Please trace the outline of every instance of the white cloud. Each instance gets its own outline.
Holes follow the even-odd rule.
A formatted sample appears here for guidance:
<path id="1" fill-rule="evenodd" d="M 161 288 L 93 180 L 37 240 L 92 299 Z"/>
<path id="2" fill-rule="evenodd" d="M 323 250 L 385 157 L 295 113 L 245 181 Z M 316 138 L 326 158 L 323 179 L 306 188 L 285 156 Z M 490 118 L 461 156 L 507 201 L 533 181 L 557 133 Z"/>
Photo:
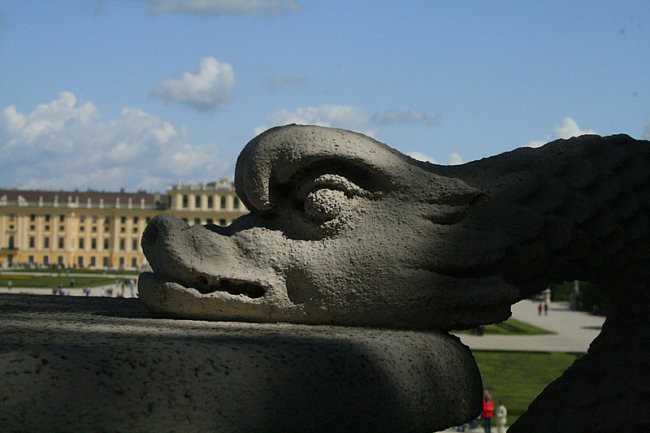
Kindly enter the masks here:
<path id="1" fill-rule="evenodd" d="M 437 126 L 440 122 L 440 115 L 430 115 L 418 109 L 411 109 L 403 112 L 395 111 L 389 111 L 385 113 L 377 114 L 373 116 L 373 123 L 382 126 L 395 124 L 416 123 L 421 123 L 430 126 Z"/>
<path id="2" fill-rule="evenodd" d="M 314 125 L 347 129 L 363 133 L 374 137 L 381 128 L 395 124 L 410 123 L 418 123 L 427 126 L 433 126 L 438 124 L 438 117 L 429 115 L 421 110 L 412 109 L 404 112 L 392 111 L 381 113 L 370 114 L 361 108 L 349 105 L 324 105 L 317 107 L 302 107 L 292 111 L 288 110 L 279 110 L 268 116 L 268 120 L 273 126 L 293 123 Z M 254 129 L 256 135 L 266 130 L 268 126 L 259 126 Z"/>
<path id="3" fill-rule="evenodd" d="M 308 124 L 322 126 L 348 128 L 350 129 L 359 128 L 363 129 L 368 125 L 370 116 L 366 112 L 359 108 L 353 106 L 337 105 L 325 105 L 318 107 L 307 107 L 299 108 L 294 111 L 282 110 L 276 112 L 269 116 L 269 120 L 274 124 L 288 124 L 292 123 L 301 124 Z"/>
<path id="4" fill-rule="evenodd" d="M 215 57 L 207 57 L 201 60 L 198 73 L 184 72 L 179 79 L 170 79 L 155 88 L 152 93 L 168 101 L 185 104 L 202 111 L 211 110 L 219 104 L 232 100 L 235 83 L 235 75 L 232 66 L 226 62 L 219 62 Z"/>
<path id="5" fill-rule="evenodd" d="M 567 139 L 569 138 L 587 134 L 595 134 L 594 130 L 585 130 L 581 129 L 576 121 L 570 117 L 565 117 L 557 124 L 555 126 L 552 133 L 546 135 L 543 140 L 533 140 L 525 145 L 529 147 L 539 147 L 551 141 L 558 139 Z"/>
<path id="6" fill-rule="evenodd" d="M 412 152 L 408 152 L 407 155 L 414 159 L 425 162 L 436 164 L 436 163 L 435 159 L 427 155 L 420 152 L 414 151 Z"/>
<path id="7" fill-rule="evenodd" d="M 238 15 L 273 15 L 288 12 L 294 12 L 300 9 L 299 4 L 297 0 L 145 0 L 149 5 L 150 12 L 157 14 L 170 13 L 185 13 L 206 16 L 227 14 Z"/>
<path id="8" fill-rule="evenodd" d="M 408 152 L 407 155 L 417 160 L 437 164 L 435 159 L 423 153 L 416 151 Z M 450 155 L 449 162 L 450 165 L 456 165 L 464 163 L 462 156 L 455 152 Z"/>
<path id="9" fill-rule="evenodd" d="M 0 161 L 0 186 L 21 188 L 118 190 L 123 187 L 129 190 L 146 189 L 152 191 L 164 191 L 166 186 L 180 180 L 185 182 L 217 179 L 226 172 L 228 165 L 218 157 L 215 144 L 191 144 L 184 129 L 178 129 L 168 122 L 138 108 L 124 108 L 117 118 L 106 120 L 100 118 L 98 108 L 91 102 L 79 101 L 72 93 L 62 92 L 56 100 L 38 106 L 31 113 L 21 113 L 13 106 L 6 107 L 0 115 L 0 151 L 3 157 Z"/>
<path id="10" fill-rule="evenodd" d="M 462 156 L 458 153 L 455 152 L 450 155 L 450 164 L 452 165 L 456 165 L 463 164 L 464 161 L 463 160 Z"/>

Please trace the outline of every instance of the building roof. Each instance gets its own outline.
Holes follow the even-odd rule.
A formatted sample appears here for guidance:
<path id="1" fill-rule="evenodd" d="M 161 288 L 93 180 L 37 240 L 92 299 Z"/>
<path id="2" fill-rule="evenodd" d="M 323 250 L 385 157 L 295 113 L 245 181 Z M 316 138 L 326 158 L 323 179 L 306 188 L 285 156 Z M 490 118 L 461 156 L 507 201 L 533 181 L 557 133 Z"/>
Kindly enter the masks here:
<path id="1" fill-rule="evenodd" d="M 4 189 L 0 189 L 0 206 L 23 206 L 56 207 L 109 208 L 155 208 L 166 204 L 166 197 L 144 192 L 131 193 L 127 192 L 103 192 L 90 190 L 86 191 L 64 191 Z"/>

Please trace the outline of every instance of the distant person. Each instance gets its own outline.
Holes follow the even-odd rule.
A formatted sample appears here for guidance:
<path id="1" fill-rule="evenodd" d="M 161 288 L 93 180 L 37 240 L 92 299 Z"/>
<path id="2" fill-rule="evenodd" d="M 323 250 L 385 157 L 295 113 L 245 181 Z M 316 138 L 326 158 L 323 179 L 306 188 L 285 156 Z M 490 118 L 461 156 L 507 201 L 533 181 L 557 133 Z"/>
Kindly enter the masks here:
<path id="1" fill-rule="evenodd" d="M 507 423 L 507 410 L 504 404 L 500 401 L 494 413 L 495 423 L 497 427 L 497 433 L 505 433 L 506 431 L 505 427 Z"/>
<path id="2" fill-rule="evenodd" d="M 494 413 L 494 402 L 490 393 L 488 389 L 484 389 L 483 396 L 483 407 L 481 417 L 483 425 L 484 433 L 491 433 L 491 426 L 492 420 Z"/>
<path id="3" fill-rule="evenodd" d="M 12 280 L 8 280 L 7 285 L 7 286 L 10 291 L 13 287 L 13 284 Z"/>
<path id="4" fill-rule="evenodd" d="M 552 295 L 551 289 L 547 287 L 542 293 L 544 298 L 543 301 L 544 307 L 544 311 L 545 315 L 548 315 L 548 311 L 549 305 L 551 302 L 551 293 Z"/>

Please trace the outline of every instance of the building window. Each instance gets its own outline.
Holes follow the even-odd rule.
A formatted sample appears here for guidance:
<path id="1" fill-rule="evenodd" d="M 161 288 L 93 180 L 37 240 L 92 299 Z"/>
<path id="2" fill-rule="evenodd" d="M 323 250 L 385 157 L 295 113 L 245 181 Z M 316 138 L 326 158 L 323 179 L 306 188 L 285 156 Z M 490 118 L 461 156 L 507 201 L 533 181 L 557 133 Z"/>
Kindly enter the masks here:
<path id="1" fill-rule="evenodd" d="M 46 249 L 50 248 L 50 240 L 49 236 L 45 236 L 43 240 L 44 242 L 44 248 Z"/>
<path id="2" fill-rule="evenodd" d="M 91 267 L 95 267 L 96 265 L 96 258 L 95 256 L 91 256 L 90 259 L 90 265 Z"/>
<path id="3" fill-rule="evenodd" d="M 43 257 L 43 264 L 45 265 L 49 265 L 49 255 L 48 257 L 47 255 Z"/>
<path id="4" fill-rule="evenodd" d="M 220 207 L 221 209 L 225 209 L 226 207 L 226 198 L 227 197 L 224 196 L 220 197 Z"/>
<path id="5" fill-rule="evenodd" d="M 220 219 L 219 221 L 219 225 L 224 226 L 226 225 L 226 220 L 224 219 Z"/>
<path id="6" fill-rule="evenodd" d="M 131 260 L 131 266 L 132 268 L 136 268 L 137 266 L 137 258 L 133 257 Z"/>
<path id="7" fill-rule="evenodd" d="M 9 220 L 13 222 L 15 217 L 14 214 L 9 214 Z"/>
<path id="8" fill-rule="evenodd" d="M 201 219 L 199 218 L 195 218 L 194 220 L 194 224 L 196 225 L 200 225 L 201 223 Z"/>
<path id="9" fill-rule="evenodd" d="M 59 237 L 58 240 L 58 248 L 60 249 L 64 249 L 64 245 L 65 239 L 64 237 Z"/>
<path id="10" fill-rule="evenodd" d="M 35 218 L 35 214 L 30 214 L 30 221 L 33 222 L 34 222 L 36 217 Z"/>
<path id="11" fill-rule="evenodd" d="M 202 196 L 198 195 L 196 196 L 195 197 L 195 208 L 200 209 L 201 207 L 201 197 Z"/>
<path id="12" fill-rule="evenodd" d="M 50 230 L 50 226 L 49 225 L 45 225 L 44 228 L 45 231 L 49 231 Z"/>
<path id="13" fill-rule="evenodd" d="M 28 263 L 33 264 L 34 262 L 34 257 L 33 255 L 29 255 L 28 258 Z"/>
<path id="14" fill-rule="evenodd" d="M 119 268 L 122 269 L 123 269 L 125 265 L 125 261 L 124 257 L 119 257 Z"/>
<path id="15" fill-rule="evenodd" d="M 126 216 L 121 216 L 121 219 L 120 217 L 121 224 L 125 224 L 127 219 Z"/>
<path id="16" fill-rule="evenodd" d="M 84 249 L 85 245 L 85 239 L 83 238 L 79 238 L 79 249 Z"/>
<path id="17" fill-rule="evenodd" d="M 35 229 L 35 225 L 30 225 L 30 231 L 34 231 Z"/>
<path id="18" fill-rule="evenodd" d="M 214 200 L 212 196 L 208 196 L 207 199 L 207 206 L 210 210 L 211 209 L 214 207 Z"/>
<path id="19" fill-rule="evenodd" d="M 59 220 L 60 222 L 64 222 L 65 220 L 65 215 L 61 214 L 63 215 L 59 215 Z"/>
<path id="20" fill-rule="evenodd" d="M 57 256 L 57 261 L 58 265 L 63 266 L 64 264 L 64 257 L 62 256 Z"/>
<path id="21" fill-rule="evenodd" d="M 207 218 L 206 222 L 209 226 L 209 224 L 213 224 L 213 219 L 211 218 Z"/>
<path id="22" fill-rule="evenodd" d="M 34 236 L 30 236 L 29 239 L 29 248 L 35 248 L 35 238 Z M 11 237 L 10 240 L 11 242 L 13 239 L 13 237 Z M 10 244 L 10 249 L 12 249 L 12 247 Z"/>
<path id="23" fill-rule="evenodd" d="M 50 222 L 50 216 L 51 215 L 47 214 L 45 216 L 45 222 Z"/>
<path id="24" fill-rule="evenodd" d="M 138 227 L 133 227 L 132 232 L 135 234 L 139 233 L 138 232 Z"/>
<path id="25" fill-rule="evenodd" d="M 103 241 L 103 248 L 104 250 L 108 250 L 109 248 L 109 240 L 108 238 L 104 238 Z"/>
<path id="26" fill-rule="evenodd" d="M 92 250 L 96 250 L 97 248 L 97 239 L 95 238 L 91 238 L 91 248 Z"/>
<path id="27" fill-rule="evenodd" d="M 134 224 L 138 224 L 139 220 L 139 217 L 138 216 L 134 216 L 133 218 L 133 222 Z"/>
<path id="28" fill-rule="evenodd" d="M 125 238 L 120 238 L 119 244 L 119 248 L 121 251 L 125 251 Z"/>
<path id="29" fill-rule="evenodd" d="M 110 222 L 110 217 L 105 217 L 104 219 L 104 223 L 107 224 L 111 223 Z"/>
<path id="30" fill-rule="evenodd" d="M 92 223 L 95 224 L 97 223 L 98 217 L 95 215 L 93 215 L 92 218 Z"/>
<path id="31" fill-rule="evenodd" d="M 240 204 L 238 197 L 233 197 L 233 207 L 234 209 L 238 209 Z"/>
<path id="32" fill-rule="evenodd" d="M 92 226 L 91 229 L 92 232 L 95 233 L 97 232 L 97 226 Z"/>
<path id="33" fill-rule="evenodd" d="M 65 232 L 65 227 L 62 225 L 59 226 L 59 231 L 63 232 L 64 230 Z"/>
<path id="34" fill-rule="evenodd" d="M 102 260 L 102 266 L 106 268 L 108 268 L 109 264 L 109 258 L 107 257 L 103 257 Z"/>
<path id="35" fill-rule="evenodd" d="M 85 217 L 84 215 L 80 215 L 79 219 L 80 223 L 84 223 L 85 221 Z"/>
<path id="36" fill-rule="evenodd" d="M 84 260 L 83 256 L 79 256 L 78 259 L 78 266 L 81 268 L 85 267 L 84 266 Z"/>
<path id="37" fill-rule="evenodd" d="M 182 198 L 182 207 L 184 208 L 188 208 L 188 197 L 187 195 L 183 195 Z"/>
<path id="38" fill-rule="evenodd" d="M 132 251 L 137 251 L 138 247 L 138 240 L 139 239 L 135 238 L 133 239 L 132 240 Z"/>
<path id="39" fill-rule="evenodd" d="M 79 231 L 81 232 L 85 232 L 85 226 L 80 226 Z"/>

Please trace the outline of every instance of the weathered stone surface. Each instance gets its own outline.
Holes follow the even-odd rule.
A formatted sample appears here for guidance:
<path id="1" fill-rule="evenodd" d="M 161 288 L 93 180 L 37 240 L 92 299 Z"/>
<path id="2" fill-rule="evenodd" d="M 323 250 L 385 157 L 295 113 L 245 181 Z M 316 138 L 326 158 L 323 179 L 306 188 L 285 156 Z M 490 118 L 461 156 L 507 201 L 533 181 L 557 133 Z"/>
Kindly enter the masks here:
<path id="1" fill-rule="evenodd" d="M 82 298 L 18 295 L 0 295 L 0 431 L 5 432 L 215 432 L 227 433 L 358 432 L 431 432 L 474 416 L 481 408 L 475 397 L 481 390 L 481 380 L 469 350 L 454 337 L 444 334 L 342 327 L 172 320 L 151 317 L 138 299 Z"/>
<path id="2" fill-rule="evenodd" d="M 549 432 L 547 420 L 566 413 L 567 422 L 550 430 L 557 432 L 618 432 L 625 428 L 648 432 L 650 421 L 631 417 L 636 408 L 649 406 L 650 388 L 647 377 L 650 355 L 638 361 L 636 347 L 645 347 L 650 335 L 648 326 L 650 262 L 650 143 L 622 135 L 603 137 L 592 135 L 552 142 L 538 149 L 524 148 L 463 165 L 446 167 L 415 161 L 364 135 L 335 129 L 292 125 L 270 130 L 253 139 L 240 154 L 235 178 L 238 194 L 251 211 L 227 228 L 191 226 L 169 217 L 155 218 L 145 232 L 142 245 L 154 272 L 143 274 L 140 280 L 141 297 L 154 311 L 173 316 L 220 320 L 348 325 L 391 328 L 448 330 L 504 320 L 509 316 L 509 304 L 545 289 L 549 283 L 575 279 L 592 281 L 607 290 L 612 302 L 605 332 L 589 352 L 583 367 L 570 369 L 558 383 L 572 387 L 579 396 L 596 390 L 601 403 L 613 398 L 624 414 L 617 418 L 600 405 L 576 406 L 565 400 L 558 406 L 540 400 L 530 418 L 511 428 L 511 432 Z M 601 369 L 614 373 L 596 389 L 584 382 Z M 621 387 L 614 377 L 629 372 L 628 385 Z M 625 334 L 626 346 L 614 344 Z"/>

